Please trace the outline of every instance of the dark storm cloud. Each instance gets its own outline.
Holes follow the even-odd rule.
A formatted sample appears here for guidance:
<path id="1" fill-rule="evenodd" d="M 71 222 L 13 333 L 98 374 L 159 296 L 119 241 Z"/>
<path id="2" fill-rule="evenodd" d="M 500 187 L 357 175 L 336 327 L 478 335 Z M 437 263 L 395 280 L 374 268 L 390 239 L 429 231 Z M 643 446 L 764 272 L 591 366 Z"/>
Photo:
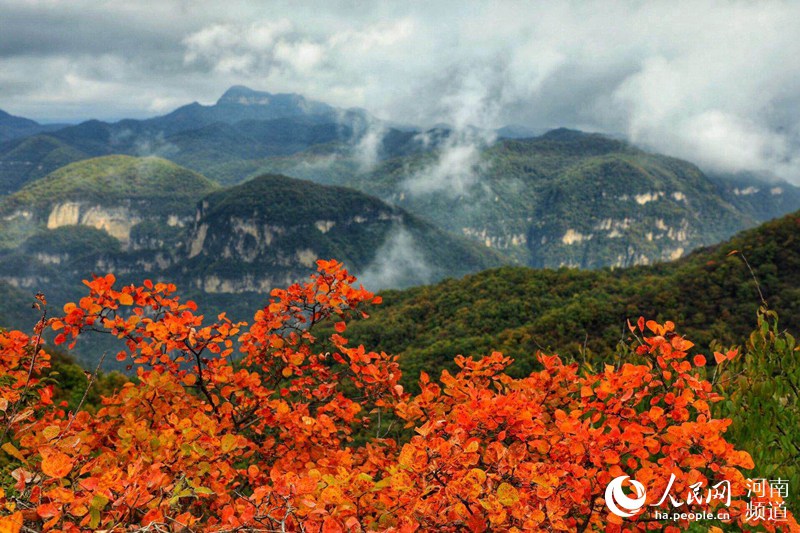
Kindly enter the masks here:
<path id="1" fill-rule="evenodd" d="M 428 124 L 442 122 L 491 128 L 510 122 L 538 128 L 570 126 L 626 135 L 639 144 L 695 161 L 707 168 L 729 171 L 745 169 L 767 170 L 796 181 L 800 178 L 797 153 L 800 136 L 800 32 L 791 21 L 800 19 L 800 3 L 727 1 L 634 2 L 630 1 L 521 3 L 507 2 L 362 3 L 358 2 L 84 2 L 0 0 L 0 108 L 34 118 L 66 119 L 140 117 L 166 112 L 188 101 L 212 102 L 230 85 L 239 83 L 274 92 L 295 91 L 342 106 L 362 106 L 387 119 Z M 469 147 L 486 139 L 464 139 L 454 149 L 469 161 Z"/>

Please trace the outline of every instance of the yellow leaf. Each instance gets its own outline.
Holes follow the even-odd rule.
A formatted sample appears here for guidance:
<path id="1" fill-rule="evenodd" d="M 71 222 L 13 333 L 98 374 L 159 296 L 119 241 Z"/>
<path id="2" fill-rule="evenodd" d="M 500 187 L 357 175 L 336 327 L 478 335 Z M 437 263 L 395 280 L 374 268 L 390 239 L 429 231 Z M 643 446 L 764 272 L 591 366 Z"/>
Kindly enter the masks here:
<path id="1" fill-rule="evenodd" d="M 477 468 L 474 468 L 469 471 L 468 475 L 477 481 L 477 483 L 483 484 L 486 480 L 487 476 L 485 471 Z"/>
<path id="2" fill-rule="evenodd" d="M 414 461 L 414 450 L 411 446 L 405 445 L 402 449 L 399 455 L 398 460 L 398 464 L 403 467 L 408 467 L 412 465 Z"/>
<path id="3" fill-rule="evenodd" d="M 549 482 L 548 483 L 548 478 L 543 475 L 539 474 L 534 474 L 531 479 L 532 482 L 538 485 L 546 488 L 550 488 L 551 486 Z"/>
<path id="4" fill-rule="evenodd" d="M 515 504 L 519 501 L 519 496 L 518 492 L 516 488 L 509 484 L 504 482 L 505 483 L 500 484 L 497 490 L 497 498 L 499 502 L 503 505 L 507 507 L 511 506 Z"/>
<path id="5" fill-rule="evenodd" d="M 285 343 L 283 338 L 280 337 L 276 335 L 270 339 L 270 343 L 272 347 L 279 349 L 283 347 Z"/>
<path id="6" fill-rule="evenodd" d="M 237 444 L 237 439 L 235 435 L 227 434 L 222 437 L 221 442 L 221 447 L 222 451 L 226 453 L 229 452 L 235 448 Z"/>
<path id="7" fill-rule="evenodd" d="M 59 435 L 60 431 L 60 427 L 56 425 L 52 425 L 45 428 L 42 432 L 43 435 L 48 441 L 53 439 Z"/>
<path id="8" fill-rule="evenodd" d="M 26 464 L 28 463 L 25 458 L 21 453 L 14 445 L 9 442 L 4 443 L 1 448 L 7 453 L 18 460 Z"/>

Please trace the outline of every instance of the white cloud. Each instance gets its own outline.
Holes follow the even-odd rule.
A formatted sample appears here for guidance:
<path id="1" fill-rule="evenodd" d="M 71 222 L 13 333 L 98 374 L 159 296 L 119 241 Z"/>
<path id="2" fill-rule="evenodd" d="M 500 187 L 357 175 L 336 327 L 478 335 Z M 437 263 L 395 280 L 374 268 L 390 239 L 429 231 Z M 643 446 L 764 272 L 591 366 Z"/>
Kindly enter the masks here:
<path id="1" fill-rule="evenodd" d="M 418 248 L 412 235 L 401 226 L 392 231 L 375 254 L 375 259 L 358 277 L 360 282 L 369 290 L 376 291 L 388 288 L 400 288 L 432 282 L 433 270 L 424 255 Z"/>
<path id="2" fill-rule="evenodd" d="M 282 42 L 278 42 L 275 47 L 274 51 L 276 59 L 289 65 L 297 72 L 303 74 L 311 74 L 314 68 L 318 66 L 325 56 L 325 49 L 322 45 L 307 41 L 301 41 L 296 43 Z"/>
<path id="3" fill-rule="evenodd" d="M 383 139 L 387 130 L 383 123 L 371 123 L 366 126 L 365 132 L 358 132 L 360 138 L 354 147 L 356 159 L 360 172 L 366 172 L 370 170 L 375 166 L 379 159 Z"/>
<path id="4" fill-rule="evenodd" d="M 713 170 L 768 169 L 800 183 L 797 156 L 800 140 L 800 33 L 791 21 L 800 20 L 800 2 L 712 0 L 707 1 L 641 2 L 630 1 L 469 3 L 452 1 L 425 3 L 277 2 L 160 2 L 146 9 L 117 0 L 99 3 L 85 0 L 57 4 L 0 0 L 0 18 L 5 24 L 0 39 L 0 108 L 35 117 L 115 118 L 160 112 L 173 102 L 214 101 L 228 86 L 239 83 L 274 92 L 297 92 L 344 107 L 361 106 L 392 120 L 430 124 L 447 122 L 461 129 L 516 123 L 538 128 L 566 126 L 624 134 L 656 150 L 697 161 Z M 469 149 L 460 147 L 441 161 L 469 161 Z"/>
<path id="5" fill-rule="evenodd" d="M 473 186 L 478 182 L 484 163 L 480 157 L 483 144 L 480 139 L 458 131 L 445 142 L 438 153 L 434 163 L 419 170 L 403 183 L 404 189 L 412 195 L 424 195 L 434 193 L 442 193 L 451 197 L 456 197 L 470 194 Z"/>

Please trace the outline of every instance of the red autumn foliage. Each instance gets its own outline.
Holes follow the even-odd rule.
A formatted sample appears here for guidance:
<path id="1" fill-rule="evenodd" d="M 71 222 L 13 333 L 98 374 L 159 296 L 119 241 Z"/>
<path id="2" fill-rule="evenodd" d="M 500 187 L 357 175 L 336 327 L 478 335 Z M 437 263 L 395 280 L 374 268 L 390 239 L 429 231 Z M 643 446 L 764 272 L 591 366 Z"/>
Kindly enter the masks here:
<path id="1" fill-rule="evenodd" d="M 721 399 L 705 379 L 705 357 L 686 357 L 692 343 L 673 333 L 674 325 L 641 321 L 630 329 L 642 340 L 636 350 L 643 362 L 589 372 L 553 356 L 538 355 L 542 369 L 521 380 L 503 373 L 511 361 L 498 352 L 479 359 L 458 357 L 456 375 L 444 371 L 438 381 L 420 376 L 421 393 L 411 396 L 399 385 L 400 371 L 396 357 L 347 344 L 346 323 L 380 298 L 354 285 L 355 279 L 336 261 L 319 261 L 319 273 L 308 283 L 272 291 L 270 303 L 255 314 L 252 324 L 233 323 L 222 314 L 209 324 L 192 303 L 179 300 L 172 285 L 150 283 L 116 288 L 112 274 L 87 283 L 90 293 L 45 325 L 58 333 L 54 342 L 71 344 L 91 330 L 108 331 L 127 345 L 117 359 L 133 361 L 138 379 L 104 400 L 98 413 L 67 413 L 63 405 L 52 405 L 50 387 L 36 379 L 49 363 L 37 340 L 15 331 L 0 333 L 1 408 L 8 438 L 3 447 L 14 463 L 14 485 L 0 492 L 0 530 L 18 532 L 22 527 L 50 531 L 133 530 L 150 526 L 171 531 L 487 531 L 675 531 L 689 527 L 689 521 L 657 522 L 646 512 L 625 521 L 604 506 L 604 490 L 612 478 L 627 474 L 647 487 L 647 504 L 656 502 L 675 473 L 674 493 L 685 494 L 692 483 L 731 483 L 730 522 L 744 528 L 745 469 L 753 468 L 751 457 L 724 440 L 729 421 L 712 418 L 710 404 Z M 413 435 L 403 443 L 380 437 L 380 417 L 393 417 Z M 760 525 L 769 530 L 799 527 L 792 516 L 783 525 L 765 521 Z M 334 323 L 334 332 L 318 339 L 315 324 Z"/>

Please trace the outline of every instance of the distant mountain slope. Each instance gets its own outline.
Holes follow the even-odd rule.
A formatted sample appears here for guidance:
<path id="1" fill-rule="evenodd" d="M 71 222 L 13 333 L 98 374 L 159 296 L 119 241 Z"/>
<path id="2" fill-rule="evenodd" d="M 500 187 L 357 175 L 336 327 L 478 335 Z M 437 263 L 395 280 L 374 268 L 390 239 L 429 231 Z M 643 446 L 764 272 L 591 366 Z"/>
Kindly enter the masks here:
<path id="1" fill-rule="evenodd" d="M 31 180 L 44 176 L 59 166 L 86 158 L 115 154 L 161 156 L 215 178 L 215 166 L 241 160 L 253 160 L 294 153 L 314 145 L 336 141 L 358 141 L 371 126 L 381 123 L 362 109 L 341 109 L 294 94 L 274 94 L 252 90 L 241 86 L 233 86 L 214 105 L 189 104 L 165 115 L 144 120 L 127 119 L 114 123 L 92 120 L 76 125 L 58 128 L 48 126 L 30 127 L 24 139 L 0 136 L 0 194 L 13 192 Z M 221 175 L 219 181 L 223 183 L 236 183 L 242 176 L 226 179 L 227 175 Z M 36 135 L 42 131 L 49 133 Z"/>
<path id="2" fill-rule="evenodd" d="M 769 176 L 748 172 L 744 173 L 721 175 L 710 174 L 709 177 L 719 189 L 723 198 L 738 210 L 760 221 L 765 221 L 795 210 L 800 206 L 800 188 L 790 184 L 773 176 Z"/>
<path id="3" fill-rule="evenodd" d="M 570 269 L 544 270 L 510 267 L 486 271 L 457 280 L 449 280 L 436 285 L 382 293 L 384 303 L 370 312 L 370 319 L 348 327 L 348 339 L 399 355 L 402 366 L 414 376 L 421 369 L 435 374 L 450 363 L 455 354 L 480 355 L 497 349 L 517 359 L 518 372 L 530 371 L 534 364 L 533 354 L 539 349 L 581 361 L 582 357 L 614 363 L 613 345 L 626 336 L 625 320 L 641 317 L 675 321 L 681 331 L 703 348 L 714 338 L 725 343 L 740 343 L 755 326 L 759 297 L 750 273 L 738 254 L 728 255 L 735 250 L 743 252 L 753 268 L 769 304 L 780 313 L 782 324 L 795 334 L 800 332 L 800 211 L 739 234 L 727 242 L 697 251 L 673 263 L 614 270 L 579 271 Z"/>
<path id="4" fill-rule="evenodd" d="M 113 124 L 91 121 L 50 133 L 23 138 L 0 144 L 0 193 L 10 193 L 66 164 L 94 157 L 116 154 L 139 156 L 157 155 L 206 174 L 220 182 L 229 184 L 240 182 L 249 173 L 224 170 L 227 164 L 237 166 L 241 162 L 291 154 L 319 144 L 334 142 L 349 142 L 354 136 L 352 128 L 341 123 L 312 121 L 302 116 L 261 121 L 247 120 L 232 124 L 221 122 L 199 125 L 193 129 L 177 131 L 167 135 L 152 124 L 129 120 Z"/>
<path id="5" fill-rule="evenodd" d="M 383 130 L 379 128 L 354 133 L 353 137 L 336 139 L 325 143 L 321 142 L 301 151 L 266 157 L 224 161 L 210 167 L 211 173 L 223 183 L 237 183 L 265 173 L 283 174 L 324 184 L 347 186 L 368 190 L 370 194 L 381 196 L 380 192 L 363 186 L 365 178 L 376 164 L 409 156 L 425 154 L 440 147 L 453 134 L 451 130 L 435 129 L 424 132 L 393 129 Z"/>
<path id="6" fill-rule="evenodd" d="M 30 184 L 13 194 L 0 199 L 0 247 L 14 247 L 27 237 L 44 228 L 51 229 L 69 225 L 84 225 L 104 230 L 127 246 L 138 247 L 145 241 L 170 232 L 170 228 L 178 228 L 191 222 L 195 203 L 204 195 L 216 189 L 217 185 L 201 175 L 160 158 L 138 158 L 127 156 L 108 156 L 81 161 L 65 166 Z"/>
<path id="7" fill-rule="evenodd" d="M 724 191 L 691 163 L 643 151 L 623 142 L 598 135 L 566 130 L 555 130 L 535 139 L 503 140 L 482 150 L 479 158 L 459 165 L 458 152 L 433 152 L 389 160 L 370 173 L 356 177 L 348 184 L 426 217 L 440 227 L 473 238 L 502 253 L 535 267 L 573 266 L 583 268 L 644 264 L 674 259 L 699 246 L 712 244 L 759 222 L 800 207 L 799 189 L 783 182 L 780 194 L 764 196 L 760 209 L 742 209 L 740 204 L 733 205 Z M 438 187 L 427 185 L 438 179 Z"/>
<path id="8" fill-rule="evenodd" d="M 0 143 L 13 139 L 27 136 L 42 132 L 61 128 L 64 125 L 44 125 L 30 119 L 25 118 L 12 115 L 0 109 Z"/>
<path id="9" fill-rule="evenodd" d="M 533 139 L 505 139 L 469 155 L 472 148 L 453 144 L 450 130 L 431 130 L 423 134 L 390 130 L 377 137 L 369 147 L 338 139 L 325 143 L 320 139 L 308 149 L 258 159 L 253 149 L 239 159 L 211 158 L 205 160 L 215 175 L 229 183 L 264 172 L 279 173 L 323 183 L 356 188 L 431 221 L 437 227 L 466 236 L 514 260 L 536 267 L 576 266 L 582 268 L 645 264 L 677 258 L 697 247 L 720 241 L 740 230 L 800 208 L 800 189 L 783 181 L 767 186 L 753 178 L 711 179 L 689 162 L 643 151 L 624 142 L 599 135 L 559 129 Z M 754 182 L 760 193 L 752 194 Z"/>
<path id="10" fill-rule="evenodd" d="M 420 136 L 417 128 L 380 121 L 363 109 L 342 109 L 295 94 L 273 94 L 235 85 L 229 89 L 212 105 L 203 105 L 196 102 L 181 107 L 165 115 L 144 120 L 127 119 L 114 123 L 91 120 L 73 126 L 41 125 L 23 118 L 17 135 L 6 138 L 0 137 L 0 194 L 11 192 L 65 164 L 92 157 L 114 154 L 161 156 L 203 173 L 224 184 L 235 184 L 247 178 L 267 172 L 282 172 L 281 164 L 273 165 L 271 159 L 283 157 L 313 147 L 331 145 L 339 155 L 344 154 L 355 162 L 354 172 L 363 171 L 364 163 L 426 151 L 434 148 L 452 132 L 447 128 L 433 129 Z M 504 128 L 499 132 L 513 137 L 528 135 L 532 130 L 517 126 Z M 30 138 L 7 143 L 2 142 L 25 136 Z M 53 135 L 34 135 L 45 131 Z"/>
<path id="11" fill-rule="evenodd" d="M 11 327 L 24 328 L 23 331 L 30 332 L 40 317 L 32 307 L 34 300 L 33 293 L 18 288 L 0 279 L 0 314 L 0 328 L 7 328 Z"/>
<path id="12" fill-rule="evenodd" d="M 67 143 L 49 135 L 36 135 L 0 144 L 0 195 L 12 193 L 30 182 L 42 177 L 59 168 L 70 163 L 91 157 L 87 153 L 74 147 Z"/>

